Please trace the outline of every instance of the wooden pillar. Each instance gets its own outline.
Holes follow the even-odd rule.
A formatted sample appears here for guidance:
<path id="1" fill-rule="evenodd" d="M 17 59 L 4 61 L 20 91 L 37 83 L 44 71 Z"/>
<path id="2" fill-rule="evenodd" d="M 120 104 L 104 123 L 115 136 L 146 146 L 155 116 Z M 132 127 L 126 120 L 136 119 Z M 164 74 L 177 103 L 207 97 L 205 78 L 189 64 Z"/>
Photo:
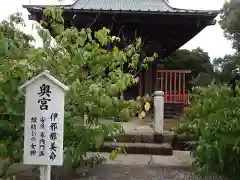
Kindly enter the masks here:
<path id="1" fill-rule="evenodd" d="M 160 73 L 161 81 L 161 91 L 163 91 L 163 87 L 164 79 L 163 72 Z"/>
<path id="2" fill-rule="evenodd" d="M 157 79 L 158 75 L 159 77 L 158 73 L 158 69 L 156 64 L 154 62 L 153 65 L 153 78 L 152 76 L 153 81 L 152 79 L 153 85 L 153 89 L 154 91 L 152 92 L 158 91 L 160 87 L 160 84 L 156 84 L 161 82 L 160 81 L 160 80 Z"/>
<path id="3" fill-rule="evenodd" d="M 144 95 L 148 94 L 149 84 L 148 80 L 149 74 L 149 73 L 148 69 L 145 69 L 144 72 L 144 91 L 143 95 Z"/>
<path id="4" fill-rule="evenodd" d="M 174 102 L 176 102 L 176 98 L 177 100 L 176 95 L 177 95 L 176 92 L 177 86 L 176 88 L 177 84 L 176 86 L 177 82 L 177 74 L 178 73 L 174 72 L 174 90 L 173 88 L 174 92 Z"/>
<path id="5" fill-rule="evenodd" d="M 185 96 L 185 71 L 183 74 L 183 102 L 185 106 L 186 97 Z"/>
<path id="6" fill-rule="evenodd" d="M 145 90 L 144 95 L 147 94 L 151 96 L 152 94 L 152 88 L 151 90 L 152 86 L 152 80 L 151 82 L 152 76 L 152 70 L 150 66 L 149 67 L 148 69 L 145 69 L 144 78 L 145 78 L 144 82 Z"/>
<path id="7" fill-rule="evenodd" d="M 147 68 L 149 68 L 148 79 L 149 86 L 148 93 L 151 97 L 153 93 L 153 87 L 152 83 L 153 83 L 152 79 L 153 73 L 152 63 L 148 65 L 150 66 Z"/>
<path id="8" fill-rule="evenodd" d="M 148 87 L 147 78 L 147 69 L 145 69 L 144 74 L 144 94 L 143 94 L 144 96 L 147 92 Z"/>
<path id="9" fill-rule="evenodd" d="M 165 76 L 164 80 L 165 82 L 165 87 L 164 92 L 166 101 L 168 101 L 168 82 L 167 84 L 168 80 L 168 73 L 166 72 L 164 72 Z"/>
<path id="10" fill-rule="evenodd" d="M 144 83 L 143 78 L 143 71 L 141 71 L 139 75 L 139 96 L 142 96 L 143 92 L 142 93 L 143 89 L 143 81 Z"/>
<path id="11" fill-rule="evenodd" d="M 160 72 L 156 70 L 156 74 L 155 78 L 156 80 L 155 84 L 154 91 L 161 90 L 161 85 Z"/>
<path id="12" fill-rule="evenodd" d="M 178 73 L 179 76 L 178 77 L 179 82 L 178 86 L 179 84 L 178 89 L 178 101 L 182 102 L 181 101 L 181 82 L 182 84 L 181 76 L 181 72 Z"/>
<path id="13" fill-rule="evenodd" d="M 172 101 L 172 72 L 170 70 L 170 82 L 169 80 L 170 86 L 170 101 Z"/>

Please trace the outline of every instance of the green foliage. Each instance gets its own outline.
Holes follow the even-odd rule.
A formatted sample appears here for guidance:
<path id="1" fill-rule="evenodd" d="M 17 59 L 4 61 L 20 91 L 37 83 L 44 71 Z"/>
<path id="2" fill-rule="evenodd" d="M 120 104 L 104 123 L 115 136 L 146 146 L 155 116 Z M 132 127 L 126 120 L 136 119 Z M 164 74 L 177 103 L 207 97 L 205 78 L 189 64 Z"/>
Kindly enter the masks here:
<path id="1" fill-rule="evenodd" d="M 197 144 L 196 150 L 192 153 L 195 159 L 195 164 L 199 171 L 204 174 L 211 172 L 217 172 L 235 178 L 239 177 L 240 167 L 239 163 L 240 157 L 240 137 L 239 139 L 240 131 L 240 94 L 235 98 L 232 97 L 231 90 L 224 86 L 217 86 L 213 85 L 205 88 L 195 88 L 191 98 L 191 106 L 185 110 L 185 116 L 188 121 L 187 123 L 181 125 L 176 131 L 177 133 L 195 137 Z"/>
<path id="2" fill-rule="evenodd" d="M 120 39 L 114 36 L 110 36 L 110 31 L 105 28 L 92 32 L 91 29 L 83 29 L 79 30 L 75 28 L 64 29 L 64 22 L 61 9 L 48 8 L 44 10 L 45 17 L 42 23 L 43 28 L 37 27 L 38 33 L 41 38 L 44 46 L 40 48 L 35 48 L 30 45 L 33 38 L 19 31 L 16 27 L 23 23 L 18 14 L 11 16 L 10 21 L 3 21 L 0 25 L 0 112 L 1 116 L 0 131 L 0 156 L 4 158 L 8 158 L 11 162 L 20 161 L 22 157 L 23 143 L 23 126 L 24 98 L 23 93 L 18 93 L 18 86 L 44 70 L 50 70 L 51 74 L 70 87 L 70 91 L 66 94 L 64 151 L 65 153 L 65 163 L 76 168 L 86 156 L 87 151 L 94 148 L 100 148 L 105 136 L 116 136 L 116 134 L 121 132 L 121 127 L 116 124 L 112 125 L 101 123 L 101 119 L 106 119 L 117 118 L 121 120 L 126 120 L 136 116 L 140 106 L 138 101 L 122 101 L 117 95 L 138 82 L 138 78 L 133 75 L 139 68 L 140 61 L 141 38 L 138 39 L 121 50 L 116 46 Z M 154 57 L 146 57 L 140 67 L 147 67 L 148 63 L 154 60 Z M 84 116 L 87 117 L 88 125 L 84 127 Z M 108 49 L 108 45 L 113 45 L 112 49 Z M 128 72 L 125 71 L 126 64 L 128 68 Z M 51 34 L 55 38 L 54 42 Z"/>
<path id="3" fill-rule="evenodd" d="M 178 50 L 171 55 L 171 56 L 167 58 L 168 60 L 166 63 L 166 68 L 171 69 L 181 69 L 190 70 L 192 71 L 191 74 L 194 78 L 195 77 L 201 72 L 211 73 L 213 72 L 213 68 L 211 62 L 210 63 L 210 58 L 207 52 L 205 52 L 200 48 L 196 48 L 191 51 L 183 49 Z"/>
<path id="4" fill-rule="evenodd" d="M 129 100 L 131 101 L 120 100 L 116 98 L 116 102 L 115 100 L 113 104 L 111 105 L 114 107 L 110 109 L 115 112 L 110 112 L 116 114 L 116 116 L 114 118 L 115 121 L 122 121 L 126 122 L 130 120 L 130 117 L 134 117 L 135 116 L 138 109 L 139 109 L 138 107 L 139 105 L 137 101 Z"/>
<path id="5" fill-rule="evenodd" d="M 224 34 L 226 38 L 232 41 L 232 43 L 234 50 L 236 50 L 234 54 L 232 55 L 227 55 L 222 58 L 218 58 L 213 60 L 213 64 L 215 69 L 215 73 L 216 79 L 217 80 L 221 82 L 229 82 L 233 70 L 235 70 L 240 64 L 239 58 L 240 46 L 240 20 L 239 22 L 240 14 L 240 2 L 233 0 L 229 0 L 231 1 L 226 1 L 221 11 L 221 18 L 219 22 L 220 26 L 224 30 Z"/>
<path id="6" fill-rule="evenodd" d="M 226 1 L 222 9 L 220 24 L 224 32 L 225 37 L 232 41 L 233 43 L 233 48 L 237 50 L 238 53 L 240 49 L 240 20 L 239 22 L 240 14 L 240 4 L 239 2 L 234 0 L 229 0 L 231 1 Z"/>
<path id="7" fill-rule="evenodd" d="M 213 75 L 213 67 L 210 61 L 210 58 L 207 52 L 204 52 L 201 48 L 197 48 L 192 50 L 180 49 L 175 52 L 170 56 L 166 58 L 166 61 L 164 65 L 164 68 L 169 69 L 177 69 L 177 70 L 181 69 L 186 70 L 190 70 L 191 72 L 187 74 L 186 73 L 185 79 L 186 77 L 186 83 L 187 89 L 191 89 L 191 88 L 194 84 L 198 84 L 198 81 L 195 81 L 198 74 L 202 72 L 207 73 L 211 75 Z"/>
<path id="8" fill-rule="evenodd" d="M 29 51 L 32 48 L 30 44 L 33 40 L 33 37 L 26 35 L 17 29 L 16 26 L 18 24 L 24 24 L 22 19 L 18 13 L 10 16 L 9 22 L 4 20 L 0 25 L 0 64 L 0 118 L 1 122 L 0 125 L 0 135 L 1 139 L 0 144 L 0 154 L 1 158 L 9 158 L 10 162 L 20 161 L 22 159 L 23 141 L 23 126 L 24 99 L 22 95 L 17 90 L 19 83 L 23 83 L 25 79 L 24 78 L 26 71 L 23 70 L 27 68 L 25 65 L 25 53 Z"/>
<path id="9" fill-rule="evenodd" d="M 227 83 L 231 80 L 233 72 L 234 71 L 239 68 L 240 64 L 240 57 L 238 53 L 236 53 L 232 55 L 226 55 L 222 58 L 218 58 L 213 60 L 213 64 L 215 69 L 215 75 L 216 79 L 218 82 Z"/>

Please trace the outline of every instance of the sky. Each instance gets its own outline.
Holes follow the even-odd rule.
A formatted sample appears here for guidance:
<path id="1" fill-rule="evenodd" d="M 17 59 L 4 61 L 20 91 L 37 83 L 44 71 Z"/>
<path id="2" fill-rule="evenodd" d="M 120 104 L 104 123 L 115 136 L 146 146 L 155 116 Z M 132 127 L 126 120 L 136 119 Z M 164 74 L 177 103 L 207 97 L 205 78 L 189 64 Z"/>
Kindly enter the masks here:
<path id="1" fill-rule="evenodd" d="M 211 59 L 219 57 L 222 57 L 227 54 L 231 54 L 234 52 L 231 45 L 231 42 L 224 37 L 223 32 L 218 23 L 215 25 L 207 27 L 191 40 L 184 45 L 181 49 L 188 49 L 190 50 L 195 48 L 200 47 L 205 51 L 208 52 Z M 17 12 L 22 12 L 27 25 L 27 27 L 23 30 L 27 33 L 34 34 L 32 35 L 36 36 L 36 32 L 32 30 L 32 26 L 34 22 L 28 20 L 28 11 L 22 8 L 22 4 L 30 4 L 34 5 L 39 4 L 50 4 L 55 2 L 58 0 L 7 0 L 2 2 L 1 1 L 0 12 L 0 21 L 6 18 L 11 14 Z M 224 4 L 225 0 L 170 0 L 170 5 L 176 8 L 190 9 L 201 10 L 220 10 Z M 65 0 L 64 4 L 72 4 L 73 0 Z M 215 20 L 219 20 L 218 16 Z"/>

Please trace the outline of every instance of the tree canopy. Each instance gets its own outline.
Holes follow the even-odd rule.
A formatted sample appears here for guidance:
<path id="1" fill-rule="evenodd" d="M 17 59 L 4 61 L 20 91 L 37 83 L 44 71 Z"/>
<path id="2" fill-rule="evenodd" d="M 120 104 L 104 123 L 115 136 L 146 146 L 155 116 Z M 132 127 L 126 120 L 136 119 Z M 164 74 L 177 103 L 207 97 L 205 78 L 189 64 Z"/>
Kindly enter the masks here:
<path id="1" fill-rule="evenodd" d="M 175 69 L 181 69 L 190 70 L 192 71 L 192 75 L 195 77 L 201 72 L 211 73 L 213 72 L 213 68 L 210 61 L 210 58 L 207 52 L 204 52 L 203 49 L 199 48 L 197 48 L 190 51 L 191 50 L 180 49 L 175 52 L 169 57 L 167 59 L 167 63 L 166 68 Z"/>
<path id="2" fill-rule="evenodd" d="M 213 68 L 208 53 L 203 51 L 203 49 L 199 48 L 197 48 L 192 50 L 180 49 L 173 53 L 171 56 L 167 57 L 165 63 L 164 68 L 169 69 L 178 69 L 189 70 L 192 72 L 186 76 L 187 80 L 187 86 L 190 90 L 193 84 L 193 80 L 201 73 L 207 73 L 211 75 L 212 77 L 213 73 Z"/>
<path id="3" fill-rule="evenodd" d="M 220 81 L 221 82 L 229 82 L 232 76 L 232 73 L 237 69 L 240 64 L 240 57 L 237 53 L 233 55 L 226 55 L 222 58 L 217 58 L 213 60 L 213 67 L 214 65 L 216 79 Z"/>
<path id="4" fill-rule="evenodd" d="M 236 50 L 234 54 L 232 55 L 225 55 L 225 56 L 221 58 L 217 58 L 213 60 L 213 63 L 215 71 L 216 78 L 222 82 L 229 82 L 231 78 L 232 74 L 233 71 L 237 69 L 240 64 L 240 19 L 240 2 L 233 0 L 231 0 L 227 2 L 226 1 L 221 11 L 221 18 L 219 22 L 220 26 L 224 30 L 224 34 L 226 38 L 232 41 L 232 47 Z"/>
<path id="5" fill-rule="evenodd" d="M 219 22 L 221 26 L 224 31 L 224 34 L 227 39 L 231 40 L 233 44 L 233 48 L 237 50 L 239 53 L 240 49 L 240 20 L 239 22 L 240 14 L 240 2 L 234 0 L 230 0 L 229 2 L 226 1 L 221 11 L 221 19 Z"/>

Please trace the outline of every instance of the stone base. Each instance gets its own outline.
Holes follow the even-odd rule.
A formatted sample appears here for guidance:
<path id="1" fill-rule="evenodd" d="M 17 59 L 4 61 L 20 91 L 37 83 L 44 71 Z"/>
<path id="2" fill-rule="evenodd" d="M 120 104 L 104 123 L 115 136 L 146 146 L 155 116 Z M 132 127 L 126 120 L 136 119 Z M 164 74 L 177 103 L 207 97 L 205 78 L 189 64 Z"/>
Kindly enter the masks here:
<path id="1" fill-rule="evenodd" d="M 100 152 L 111 152 L 117 148 L 119 147 L 124 149 L 125 150 L 127 154 L 141 154 L 158 155 L 172 155 L 173 151 L 172 152 L 172 147 L 170 144 L 164 143 L 160 144 L 148 143 L 123 143 L 121 142 L 117 143 L 109 142 L 105 142 L 103 146 L 103 147 L 98 150 Z M 124 153 L 123 151 L 122 153 Z M 94 150 L 93 151 L 94 153 Z"/>
<path id="2" fill-rule="evenodd" d="M 189 138 L 187 137 L 174 135 L 173 133 L 169 133 L 171 132 L 161 134 L 149 132 L 129 132 L 116 137 L 116 141 L 118 142 L 125 143 L 141 143 L 160 144 L 165 143 L 170 144 L 173 148 L 173 150 L 181 150 L 185 151 L 188 150 L 192 150 L 195 148 L 195 144 L 193 140 L 193 138 Z M 108 138 L 109 139 L 106 139 L 107 142 L 112 140 Z"/>

